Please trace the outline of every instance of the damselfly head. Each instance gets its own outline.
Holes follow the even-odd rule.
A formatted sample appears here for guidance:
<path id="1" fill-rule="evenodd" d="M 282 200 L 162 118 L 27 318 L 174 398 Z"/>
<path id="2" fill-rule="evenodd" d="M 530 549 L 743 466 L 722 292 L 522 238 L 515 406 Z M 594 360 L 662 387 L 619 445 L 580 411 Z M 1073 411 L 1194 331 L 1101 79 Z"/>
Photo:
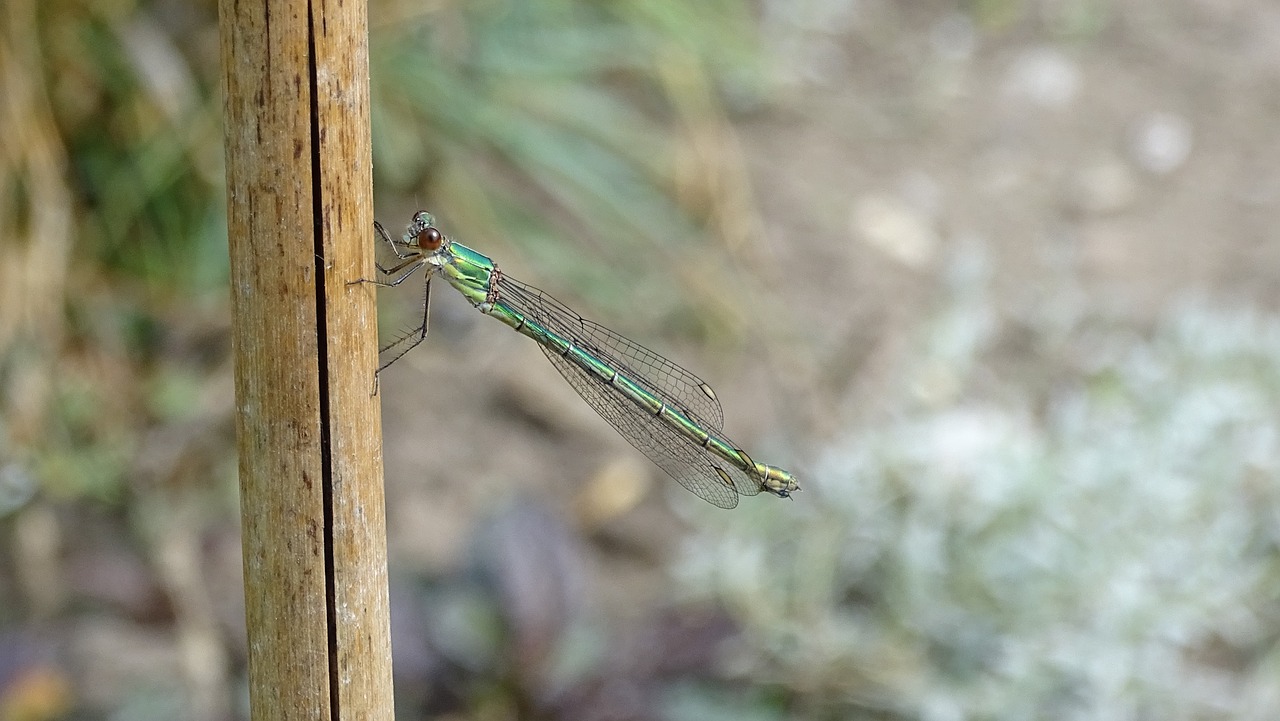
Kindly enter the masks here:
<path id="1" fill-rule="evenodd" d="M 434 217 L 426 211 L 418 211 L 413 217 L 406 234 L 406 240 L 426 252 L 430 253 L 439 250 L 445 241 L 444 235 L 434 226 Z"/>

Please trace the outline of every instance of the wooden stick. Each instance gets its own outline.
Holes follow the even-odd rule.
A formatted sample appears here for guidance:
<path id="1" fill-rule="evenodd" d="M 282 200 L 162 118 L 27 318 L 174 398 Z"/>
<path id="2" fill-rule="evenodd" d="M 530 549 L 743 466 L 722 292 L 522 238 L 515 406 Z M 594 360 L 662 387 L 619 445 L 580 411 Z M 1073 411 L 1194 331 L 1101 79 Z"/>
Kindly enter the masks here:
<path id="1" fill-rule="evenodd" d="M 390 719 L 392 707 L 385 531 L 379 407 L 372 393 L 376 363 L 376 308 L 371 290 L 347 281 L 373 276 L 366 3 L 347 0 L 220 0 L 238 436 L 251 706 L 253 719 Z"/>

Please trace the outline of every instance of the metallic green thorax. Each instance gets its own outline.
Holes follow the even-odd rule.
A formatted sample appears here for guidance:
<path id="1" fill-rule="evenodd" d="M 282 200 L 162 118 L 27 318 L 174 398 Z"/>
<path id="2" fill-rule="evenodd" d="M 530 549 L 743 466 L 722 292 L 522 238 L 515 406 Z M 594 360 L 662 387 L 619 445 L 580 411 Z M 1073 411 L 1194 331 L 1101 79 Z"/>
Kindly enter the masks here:
<path id="1" fill-rule="evenodd" d="M 497 268 L 490 258 L 456 242 L 446 241 L 439 251 L 428 259 L 428 263 L 437 267 L 447 281 L 464 295 L 474 305 L 478 307 L 489 301 L 491 280 Z"/>
<path id="2" fill-rule="evenodd" d="M 503 300 L 496 281 L 502 274 L 490 258 L 452 240 L 446 239 L 439 250 L 427 256 L 426 262 L 482 312 L 495 318 L 561 356 L 571 360 L 585 371 L 599 378 L 601 383 L 613 387 L 643 410 L 664 420 L 669 426 L 701 447 L 759 480 L 761 489 L 785 497 L 799 488 L 794 476 L 785 470 L 753 461 L 748 454 L 726 439 L 704 428 L 679 409 L 668 404 L 588 351 L 574 345 L 572 341 L 532 320 Z M 725 483 L 732 488 L 732 483 L 726 479 Z"/>

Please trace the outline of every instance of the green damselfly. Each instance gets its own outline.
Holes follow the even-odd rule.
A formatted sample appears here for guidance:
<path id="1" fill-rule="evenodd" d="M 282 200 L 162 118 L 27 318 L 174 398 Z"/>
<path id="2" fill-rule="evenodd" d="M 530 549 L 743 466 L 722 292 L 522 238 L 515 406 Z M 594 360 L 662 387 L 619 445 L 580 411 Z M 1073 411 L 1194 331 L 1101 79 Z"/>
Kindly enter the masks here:
<path id="1" fill-rule="evenodd" d="M 723 412 L 713 389 L 698 377 L 660 355 L 600 325 L 583 318 L 546 293 L 508 277 L 489 258 L 444 235 L 435 226 L 432 215 L 421 210 L 414 215 L 401 239 L 393 239 L 381 224 L 374 222 L 379 236 L 390 246 L 398 261 L 390 267 L 376 266 L 387 280 L 359 280 L 381 286 L 397 287 L 421 267 L 426 275 L 422 324 L 381 349 L 389 357 L 378 369 L 379 373 L 425 339 L 429 320 L 430 280 L 438 272 L 479 310 L 536 341 L 549 360 L 580 396 L 628 441 L 685 488 L 716 506 L 733 509 L 740 495 L 755 495 L 765 490 L 784 499 L 799 488 L 794 476 L 781 468 L 758 463 L 721 431 Z"/>

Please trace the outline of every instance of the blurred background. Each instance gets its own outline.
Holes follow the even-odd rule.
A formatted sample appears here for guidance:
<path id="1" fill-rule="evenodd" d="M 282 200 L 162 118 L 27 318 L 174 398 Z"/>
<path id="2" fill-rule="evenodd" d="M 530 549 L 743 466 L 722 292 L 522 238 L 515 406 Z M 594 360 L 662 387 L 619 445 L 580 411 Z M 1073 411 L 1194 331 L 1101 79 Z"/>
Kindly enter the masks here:
<path id="1" fill-rule="evenodd" d="M 1273 719 L 1280 715 L 1280 242 L 1280 6 L 1268 0 L 701 0 L 371 0 L 370 11 L 376 214 L 393 232 L 426 207 L 446 232 L 495 258 L 506 271 L 692 369 L 718 389 L 729 434 L 760 460 L 795 471 L 804 489 L 791 503 L 760 496 L 722 512 L 674 485 L 588 409 L 528 340 L 477 313 L 443 285 L 435 298 L 431 339 L 382 375 L 397 710 L 403 719 Z M 236 482 L 216 8 L 209 0 L 5 0 L 0 22 L 0 719 L 246 719 L 245 640 Z M 387 333 L 414 318 L 420 285 L 379 297 Z"/>

